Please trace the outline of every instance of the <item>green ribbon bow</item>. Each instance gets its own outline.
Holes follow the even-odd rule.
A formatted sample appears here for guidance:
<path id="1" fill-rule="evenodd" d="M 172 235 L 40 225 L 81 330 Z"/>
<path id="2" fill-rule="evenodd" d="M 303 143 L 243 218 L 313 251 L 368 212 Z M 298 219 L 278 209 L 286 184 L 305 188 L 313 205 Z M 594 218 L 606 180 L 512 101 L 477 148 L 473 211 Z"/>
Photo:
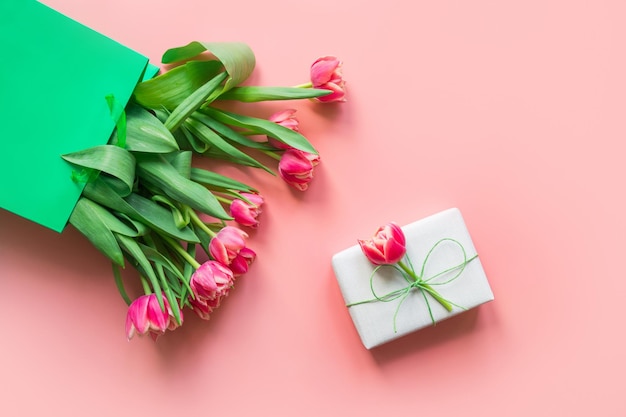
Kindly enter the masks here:
<path id="1" fill-rule="evenodd" d="M 434 244 L 428 252 L 422 264 L 419 274 L 417 274 L 408 256 L 404 256 L 407 260 L 408 265 L 401 261 L 396 264 L 390 265 L 378 265 L 372 272 L 370 276 L 370 288 L 374 298 L 347 304 L 347 307 L 379 301 L 380 302 L 390 302 L 399 299 L 393 318 L 394 333 L 397 332 L 396 321 L 399 310 L 406 299 L 413 290 L 419 290 L 424 298 L 432 323 L 436 324 L 426 292 L 442 305 L 446 310 L 451 312 L 454 306 L 465 310 L 465 308 L 450 301 L 441 296 L 432 286 L 438 286 L 445 285 L 457 279 L 462 274 L 468 263 L 477 258 L 478 254 L 469 258 L 462 244 L 457 240 L 450 238 L 442 238 Z M 434 251 L 445 242 L 450 242 L 456 245 L 460 249 L 463 256 L 463 261 L 440 272 L 427 278 L 424 278 L 425 270 L 429 260 Z M 383 295 L 378 295 L 374 287 L 374 278 L 378 270 L 385 266 L 393 268 L 398 271 L 408 284 L 405 287 L 395 290 Z M 437 278 L 452 272 L 457 271 L 452 277 L 444 281 L 435 283 L 431 281 Z"/>

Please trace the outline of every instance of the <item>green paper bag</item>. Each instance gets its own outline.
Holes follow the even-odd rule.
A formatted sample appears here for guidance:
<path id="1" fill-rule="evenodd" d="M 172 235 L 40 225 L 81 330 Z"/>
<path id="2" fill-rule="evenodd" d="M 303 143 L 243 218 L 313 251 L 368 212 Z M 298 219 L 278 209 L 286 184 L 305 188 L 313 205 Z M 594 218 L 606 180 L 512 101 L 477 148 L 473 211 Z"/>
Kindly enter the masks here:
<path id="1" fill-rule="evenodd" d="M 125 107 L 137 83 L 144 77 L 154 75 L 155 66 L 148 66 L 148 59 L 140 54 L 34 0 L 0 0 L 0 46 L 3 58 L 0 69 L 0 207 L 59 232 L 63 231 L 85 184 L 72 181 L 72 172 L 75 168 L 62 159 L 61 155 L 107 143 L 116 122 L 105 99 L 108 94 Z"/>

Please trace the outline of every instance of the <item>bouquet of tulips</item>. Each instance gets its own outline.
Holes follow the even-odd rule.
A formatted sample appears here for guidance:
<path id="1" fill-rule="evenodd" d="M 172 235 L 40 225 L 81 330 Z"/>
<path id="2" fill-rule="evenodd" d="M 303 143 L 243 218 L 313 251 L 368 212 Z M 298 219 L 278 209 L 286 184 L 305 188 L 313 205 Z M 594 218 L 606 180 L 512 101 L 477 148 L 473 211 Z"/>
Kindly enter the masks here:
<path id="1" fill-rule="evenodd" d="M 257 227 L 264 198 L 254 187 L 192 164 L 194 156 L 212 158 L 261 169 L 273 174 L 276 167 L 269 167 L 256 160 L 254 154 L 265 154 L 277 160 L 278 175 L 289 185 L 304 192 L 313 177 L 313 170 L 320 160 L 317 151 L 299 131 L 293 108 L 269 116 L 265 119 L 222 110 L 217 104 L 226 100 L 251 103 L 273 100 L 313 100 L 323 103 L 345 101 L 345 87 L 341 72 L 341 63 L 336 57 L 322 57 L 312 64 L 309 83 L 290 87 L 242 86 L 255 67 L 255 55 L 245 43 L 193 43 L 166 51 L 161 62 L 176 65 L 170 70 L 136 86 L 130 103 L 121 110 L 113 97 L 107 98 L 117 126 L 108 144 L 65 155 L 63 159 L 75 165 L 75 180 L 85 182 L 84 190 L 70 218 L 70 223 L 112 262 L 115 280 L 121 296 L 129 306 L 126 321 L 126 334 L 129 339 L 137 334 L 157 337 L 183 324 L 183 309 L 188 308 L 207 320 L 231 289 L 236 278 L 246 273 L 257 255 L 246 244 L 248 236 L 243 227 Z M 120 271 L 127 263 L 136 269 L 144 294 L 132 300 L 127 293 Z M 197 251 L 203 251 L 206 262 L 198 262 Z"/>

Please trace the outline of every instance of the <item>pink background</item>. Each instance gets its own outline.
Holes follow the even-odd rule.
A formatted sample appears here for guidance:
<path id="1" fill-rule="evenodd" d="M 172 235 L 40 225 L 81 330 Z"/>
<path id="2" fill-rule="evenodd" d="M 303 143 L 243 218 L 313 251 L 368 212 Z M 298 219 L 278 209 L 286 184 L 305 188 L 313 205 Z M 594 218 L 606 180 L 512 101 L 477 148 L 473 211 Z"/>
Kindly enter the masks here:
<path id="1" fill-rule="evenodd" d="M 320 55 L 340 56 L 349 88 L 349 103 L 325 106 L 303 101 L 287 104 L 298 109 L 302 132 L 318 147 L 323 160 L 307 193 L 292 192 L 279 178 L 239 168 L 219 168 L 258 187 L 267 198 L 261 226 L 249 241 L 259 258 L 208 323 L 188 313 L 183 327 L 154 343 L 149 339 L 124 339 L 125 307 L 113 283 L 109 263 L 72 229 L 60 235 L 5 212 L 0 212 L 0 327 L 3 331 L 0 360 L 0 416 L 70 415 L 99 416 L 130 415 L 170 416 L 193 412 L 209 415 L 414 415 L 465 416 L 626 415 L 623 376 L 626 371 L 623 316 L 626 291 L 624 170 L 626 95 L 626 3 L 619 1 L 385 1 L 371 4 L 358 1 L 211 1 L 45 0 L 46 4 L 158 61 L 164 49 L 193 41 L 245 41 L 256 51 L 257 67 L 250 83 L 265 85 L 293 85 L 307 81 L 309 64 Z M 369 352 L 362 347 L 339 292 L 330 264 L 331 256 L 391 219 L 402 225 L 453 206 L 460 207 L 495 293 L 496 301 Z M 275 103 L 253 107 L 256 114 L 266 116 L 284 105 Z M 44 92 L 33 110 L 42 111 L 56 102 Z"/>

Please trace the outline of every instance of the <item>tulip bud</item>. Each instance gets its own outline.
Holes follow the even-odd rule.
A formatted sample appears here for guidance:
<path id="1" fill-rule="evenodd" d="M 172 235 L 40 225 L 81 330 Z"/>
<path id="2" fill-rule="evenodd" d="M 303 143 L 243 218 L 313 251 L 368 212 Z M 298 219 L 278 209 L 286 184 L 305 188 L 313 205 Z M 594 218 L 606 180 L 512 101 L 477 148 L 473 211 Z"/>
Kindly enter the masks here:
<path id="1" fill-rule="evenodd" d="M 165 310 L 163 311 L 159 305 L 158 300 L 155 294 L 148 294 L 140 297 L 133 301 L 129 307 L 126 320 L 126 333 L 129 340 L 137 333 L 140 335 L 150 334 L 154 339 L 163 334 L 168 328 L 173 329 L 177 327 L 172 311 L 166 298 L 163 299 Z"/>
<path id="2" fill-rule="evenodd" d="M 241 195 L 251 202 L 249 203 L 245 202 L 244 200 L 238 199 L 233 200 L 230 206 L 230 213 L 236 222 L 243 226 L 246 226 L 254 228 L 258 227 L 259 222 L 258 220 L 264 200 L 262 196 L 258 194 L 244 193 L 242 191 Z"/>
<path id="3" fill-rule="evenodd" d="M 308 187 L 308 183 L 313 179 L 313 168 L 320 163 L 320 156 L 295 149 L 288 149 L 283 154 L 279 162 L 279 174 L 283 180 L 300 191 L 305 191 Z"/>
<path id="4" fill-rule="evenodd" d="M 193 274 L 190 281 L 190 286 L 197 298 L 213 300 L 222 296 L 226 295 L 229 291 L 233 284 L 233 274 L 231 270 L 222 264 L 216 261 L 207 261 L 200 266 Z"/>
<path id="5" fill-rule="evenodd" d="M 342 73 L 342 62 L 337 58 L 333 56 L 326 56 L 318 59 L 311 65 L 311 80 L 313 88 L 332 90 L 332 94 L 316 98 L 317 101 L 324 102 L 345 102 L 345 82 Z"/>
<path id="6" fill-rule="evenodd" d="M 394 264 L 400 261 L 404 256 L 406 252 L 405 241 L 405 237 L 401 228 L 396 223 L 390 223 L 379 228 L 371 239 L 365 240 L 358 239 L 358 242 L 365 256 L 375 265 Z"/>
<path id="7" fill-rule="evenodd" d="M 255 252 L 246 247 L 246 240 L 249 235 L 240 229 L 230 226 L 226 226 L 218 232 L 216 236 L 212 238 L 209 244 L 209 252 L 215 261 L 231 268 L 234 275 L 237 276 L 247 272 L 248 267 L 254 260 L 256 256 Z"/>

